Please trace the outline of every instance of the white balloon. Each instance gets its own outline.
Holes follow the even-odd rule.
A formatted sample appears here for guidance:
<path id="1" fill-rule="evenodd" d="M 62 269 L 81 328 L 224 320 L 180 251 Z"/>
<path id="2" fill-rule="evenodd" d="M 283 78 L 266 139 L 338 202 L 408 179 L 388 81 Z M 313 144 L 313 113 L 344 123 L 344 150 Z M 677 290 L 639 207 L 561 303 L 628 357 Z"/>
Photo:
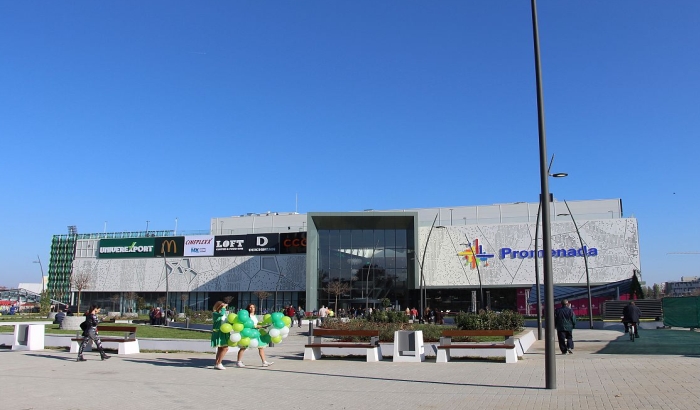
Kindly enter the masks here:
<path id="1" fill-rule="evenodd" d="M 288 335 L 289 331 L 289 327 L 287 327 L 285 326 L 284 328 L 280 329 L 279 330 L 283 337 L 287 335 Z"/>
<path id="2" fill-rule="evenodd" d="M 272 338 L 276 337 L 280 335 L 280 330 L 275 328 L 272 328 L 269 332 L 269 336 Z"/>
<path id="3" fill-rule="evenodd" d="M 287 338 L 288 334 L 282 334 L 281 337 L 284 338 L 282 339 Z"/>
<path id="4" fill-rule="evenodd" d="M 257 348 L 259 344 L 258 343 L 258 339 L 250 339 L 249 347 L 252 348 Z"/>
<path id="5" fill-rule="evenodd" d="M 232 332 L 231 331 L 230 337 L 230 341 L 234 343 L 236 343 L 240 341 L 241 339 L 242 338 L 240 333 Z"/>

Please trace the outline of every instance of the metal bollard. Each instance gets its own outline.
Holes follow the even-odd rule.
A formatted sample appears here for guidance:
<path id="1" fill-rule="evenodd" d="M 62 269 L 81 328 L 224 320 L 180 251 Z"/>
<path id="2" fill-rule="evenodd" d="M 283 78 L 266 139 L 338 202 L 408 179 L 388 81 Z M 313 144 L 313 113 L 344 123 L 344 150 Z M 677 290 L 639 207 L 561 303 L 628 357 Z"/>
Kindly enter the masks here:
<path id="1" fill-rule="evenodd" d="M 185 328 L 189 329 L 190 319 L 188 316 L 185 320 Z"/>

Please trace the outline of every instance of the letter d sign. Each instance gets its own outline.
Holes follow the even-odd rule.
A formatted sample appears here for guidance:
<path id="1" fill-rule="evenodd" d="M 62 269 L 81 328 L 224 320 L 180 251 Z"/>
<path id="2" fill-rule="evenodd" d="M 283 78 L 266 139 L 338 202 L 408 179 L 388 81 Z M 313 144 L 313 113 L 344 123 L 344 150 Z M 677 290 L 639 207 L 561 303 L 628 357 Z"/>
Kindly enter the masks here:
<path id="1" fill-rule="evenodd" d="M 256 242 L 256 243 L 258 247 L 262 247 L 266 246 L 268 242 L 268 238 L 267 238 L 263 236 L 258 236 Z"/>

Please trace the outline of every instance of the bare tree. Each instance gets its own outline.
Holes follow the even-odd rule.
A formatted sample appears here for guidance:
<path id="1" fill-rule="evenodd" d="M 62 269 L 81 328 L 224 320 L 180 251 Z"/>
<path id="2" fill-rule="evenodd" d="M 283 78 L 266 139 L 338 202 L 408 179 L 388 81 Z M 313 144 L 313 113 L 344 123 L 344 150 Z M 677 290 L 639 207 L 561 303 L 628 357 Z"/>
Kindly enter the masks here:
<path id="1" fill-rule="evenodd" d="M 110 299 L 112 303 L 112 311 L 116 311 L 116 307 L 115 309 L 116 303 L 118 303 L 120 300 L 120 296 L 119 294 L 115 294 L 111 296 Z M 121 309 L 121 306 L 120 307 Z"/>
<path id="2" fill-rule="evenodd" d="M 334 308 L 336 312 L 338 309 L 338 297 L 349 292 L 352 288 L 351 284 L 347 282 L 343 282 L 337 279 L 330 282 L 322 289 L 330 295 L 335 295 L 335 303 Z"/>
<path id="3" fill-rule="evenodd" d="M 230 304 L 230 303 L 234 298 L 234 297 L 230 295 L 225 297 L 224 296 L 223 300 L 226 304 Z"/>
<path id="4" fill-rule="evenodd" d="M 259 299 L 258 305 L 262 305 L 264 301 L 270 297 L 271 293 L 264 291 L 256 291 L 252 293 Z M 262 311 L 262 306 L 259 306 L 259 310 Z"/>
<path id="5" fill-rule="evenodd" d="M 187 302 L 189 298 L 189 294 L 185 293 L 182 293 L 180 299 L 181 297 L 182 305 L 182 312 L 184 315 L 185 311 L 185 307 Z"/>
<path id="6" fill-rule="evenodd" d="M 136 301 L 138 297 L 138 295 L 134 292 L 128 292 L 124 294 L 124 298 L 126 302 L 127 301 L 130 307 L 133 306 L 135 300 Z"/>
<path id="7" fill-rule="evenodd" d="M 82 291 L 88 289 L 90 285 L 91 279 L 90 273 L 86 271 L 82 271 L 72 275 L 71 282 L 72 288 L 78 292 L 77 309 L 77 313 L 80 313 L 80 309 L 81 297 Z"/>
<path id="8" fill-rule="evenodd" d="M 157 304 L 160 305 L 164 305 L 166 301 L 166 297 L 160 297 L 156 299 Z"/>

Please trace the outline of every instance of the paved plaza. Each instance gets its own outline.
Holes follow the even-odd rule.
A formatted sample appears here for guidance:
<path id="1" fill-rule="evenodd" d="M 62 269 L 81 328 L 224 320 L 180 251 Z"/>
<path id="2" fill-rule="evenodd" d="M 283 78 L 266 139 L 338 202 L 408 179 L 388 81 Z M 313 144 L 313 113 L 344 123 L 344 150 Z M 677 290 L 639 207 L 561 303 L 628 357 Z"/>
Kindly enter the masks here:
<path id="1" fill-rule="evenodd" d="M 212 369 L 214 355 L 202 353 L 143 353 L 100 361 L 97 353 L 87 353 L 88 362 L 75 363 L 75 355 L 62 350 L 49 350 L 34 352 L 0 351 L 0 387 L 3 409 L 215 409 L 220 408 L 241 409 L 492 409 L 700 409 L 700 334 L 686 330 L 644 330 L 640 339 L 633 343 L 617 330 L 575 330 L 576 349 L 573 355 L 557 355 L 558 390 L 544 389 L 544 341 L 537 342 L 518 364 L 481 360 L 462 360 L 441 364 L 434 363 L 434 358 L 422 363 L 393 363 L 390 358 L 378 363 L 367 363 L 362 359 L 325 359 L 318 361 L 302 361 L 303 345 L 308 338 L 298 328 L 282 344 L 267 349 L 268 359 L 275 362 L 272 367 L 262 368 L 256 352 L 248 351 L 245 356 L 246 368 L 233 368 L 234 354 L 229 354 L 224 362 L 227 370 L 219 371 Z"/>

